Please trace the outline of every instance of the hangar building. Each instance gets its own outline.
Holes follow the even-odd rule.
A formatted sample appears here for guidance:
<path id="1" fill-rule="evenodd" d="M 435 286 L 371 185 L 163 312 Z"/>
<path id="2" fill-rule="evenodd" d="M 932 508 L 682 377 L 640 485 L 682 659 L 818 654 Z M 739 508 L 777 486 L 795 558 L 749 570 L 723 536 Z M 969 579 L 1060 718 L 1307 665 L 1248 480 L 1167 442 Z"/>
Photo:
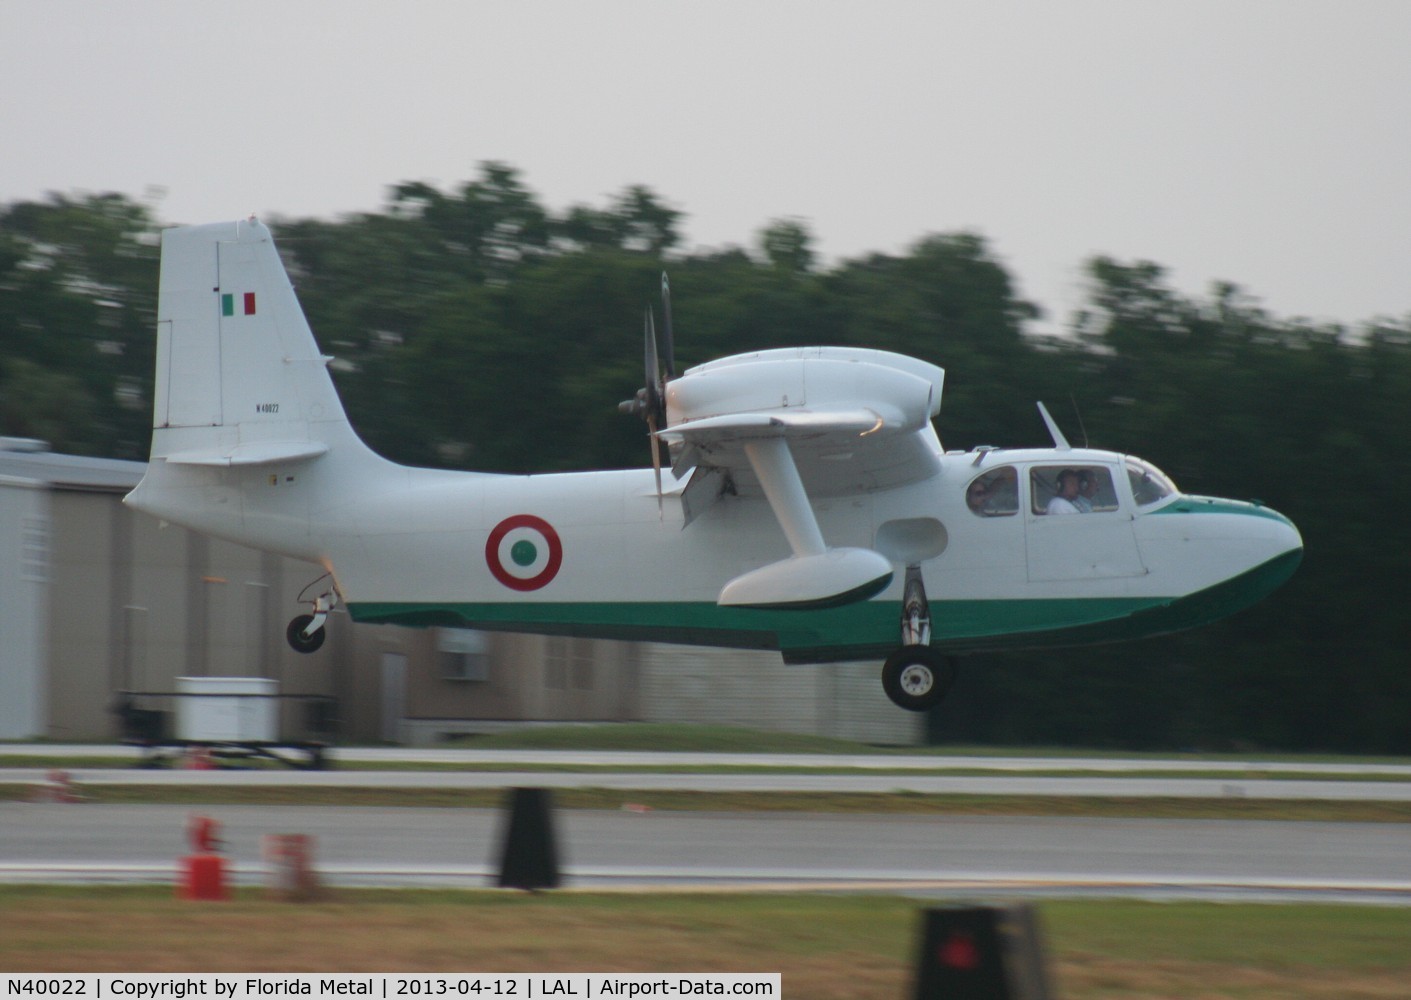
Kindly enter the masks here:
<path id="1" fill-rule="evenodd" d="M 328 738 L 333 742 L 433 743 L 456 734 L 541 722 L 638 721 L 736 725 L 900 745 L 924 742 L 924 718 L 893 707 L 882 692 L 874 662 L 788 668 L 772 653 L 443 629 L 359 625 L 335 611 L 322 649 L 308 656 L 294 653 L 283 640 L 286 622 L 301 609 L 298 595 L 322 574 L 318 566 L 253 550 L 159 522 L 120 503 L 143 474 L 145 463 L 54 454 L 38 440 L 0 438 L 0 739 L 112 741 L 124 733 L 116 707 L 141 692 L 138 704 L 170 714 L 178 677 L 258 677 L 276 680 L 281 696 L 279 726 L 282 739 Z"/>

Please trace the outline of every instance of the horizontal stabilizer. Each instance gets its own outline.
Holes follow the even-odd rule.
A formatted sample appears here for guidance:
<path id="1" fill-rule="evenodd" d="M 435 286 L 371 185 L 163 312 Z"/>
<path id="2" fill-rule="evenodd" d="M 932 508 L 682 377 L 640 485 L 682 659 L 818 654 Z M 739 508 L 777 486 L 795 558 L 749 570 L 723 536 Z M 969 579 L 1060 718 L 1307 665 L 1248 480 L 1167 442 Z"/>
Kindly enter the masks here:
<path id="1" fill-rule="evenodd" d="M 893 576 L 892 564 L 875 550 L 860 548 L 836 548 L 817 555 L 794 557 L 770 564 L 735 578 L 727 583 L 719 595 L 718 604 L 722 606 L 786 609 L 813 609 L 835 607 L 869 599 L 887 587 Z"/>
<path id="2" fill-rule="evenodd" d="M 329 451 L 327 443 L 304 441 L 300 442 L 257 442 L 238 445 L 224 450 L 208 450 L 186 451 L 166 456 L 167 463 L 175 464 L 211 466 L 254 466 L 289 462 L 315 458 Z"/>

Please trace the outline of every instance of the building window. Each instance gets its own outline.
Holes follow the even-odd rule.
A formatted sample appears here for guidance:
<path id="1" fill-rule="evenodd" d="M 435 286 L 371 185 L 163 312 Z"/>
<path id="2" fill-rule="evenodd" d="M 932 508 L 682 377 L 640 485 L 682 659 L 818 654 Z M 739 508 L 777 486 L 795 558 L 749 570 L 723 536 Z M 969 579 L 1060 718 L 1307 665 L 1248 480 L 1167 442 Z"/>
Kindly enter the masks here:
<path id="1" fill-rule="evenodd" d="M 23 518 L 22 523 L 21 563 L 20 574 L 22 579 L 31 582 L 46 583 L 49 579 L 50 525 L 47 518 Z"/>
<path id="2" fill-rule="evenodd" d="M 594 689 L 594 640 L 559 637 L 549 637 L 546 643 L 545 652 L 545 683 L 547 688 L 554 690 L 572 689 L 585 691 Z"/>
<path id="3" fill-rule="evenodd" d="M 489 649 L 488 636 L 476 630 L 443 628 L 439 630 L 438 647 L 438 661 L 440 677 L 447 680 L 483 682 L 489 679 Z"/>

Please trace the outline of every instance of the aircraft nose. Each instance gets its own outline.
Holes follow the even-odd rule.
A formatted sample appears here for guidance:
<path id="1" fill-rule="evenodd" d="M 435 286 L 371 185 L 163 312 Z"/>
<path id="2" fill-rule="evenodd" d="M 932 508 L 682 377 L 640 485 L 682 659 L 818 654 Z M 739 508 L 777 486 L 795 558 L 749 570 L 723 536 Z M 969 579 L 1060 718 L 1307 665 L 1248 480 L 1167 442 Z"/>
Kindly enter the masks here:
<path id="1" fill-rule="evenodd" d="M 1193 572 L 1204 574 L 1216 586 L 1236 580 L 1241 581 L 1241 592 L 1247 604 L 1267 594 L 1289 579 L 1302 561 L 1303 541 L 1297 528 L 1288 517 L 1261 503 L 1193 496 L 1185 498 L 1160 513 L 1184 514 L 1174 537 L 1182 538 L 1182 545 L 1168 551 L 1178 562 L 1184 559 Z M 1152 545 L 1153 562 L 1159 564 L 1158 547 Z"/>
<path id="2" fill-rule="evenodd" d="M 1252 554 L 1259 565 L 1255 575 L 1261 576 L 1267 592 L 1275 589 L 1291 577 L 1301 562 L 1303 554 L 1303 541 L 1300 533 L 1290 518 L 1270 508 L 1254 503 L 1244 513 L 1259 520 L 1246 526 L 1255 528 L 1250 534 L 1257 547 Z"/>
<path id="3" fill-rule="evenodd" d="M 1280 513 L 1279 517 L 1284 528 L 1285 540 L 1290 550 L 1296 549 L 1301 551 L 1303 548 L 1303 542 L 1301 534 L 1291 520 Z"/>
<path id="4" fill-rule="evenodd" d="M 1270 508 L 1261 506 L 1257 508 L 1263 516 L 1271 521 L 1273 526 L 1270 532 L 1270 541 L 1275 551 L 1275 555 L 1282 555 L 1297 552 L 1301 553 L 1303 549 L 1303 540 L 1295 524 L 1286 516 Z"/>

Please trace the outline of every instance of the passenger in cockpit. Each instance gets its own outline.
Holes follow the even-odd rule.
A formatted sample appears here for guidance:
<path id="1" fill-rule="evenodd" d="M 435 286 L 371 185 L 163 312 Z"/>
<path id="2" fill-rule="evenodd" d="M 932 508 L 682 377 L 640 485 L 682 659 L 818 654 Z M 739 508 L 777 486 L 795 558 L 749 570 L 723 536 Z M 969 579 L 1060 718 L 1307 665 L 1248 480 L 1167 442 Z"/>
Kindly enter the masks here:
<path id="1" fill-rule="evenodd" d="M 985 507 L 985 513 L 991 515 L 1010 515 L 1018 512 L 1018 484 L 1017 471 L 1012 467 L 1005 467 L 992 472 Z"/>
<path id="2" fill-rule="evenodd" d="M 972 481 L 967 490 L 966 502 L 969 507 L 975 514 L 983 514 L 985 502 L 988 495 L 987 483 L 982 478 Z"/>
<path id="3" fill-rule="evenodd" d="M 1074 506 L 1082 513 L 1091 513 L 1095 508 L 1095 498 L 1098 492 L 1099 486 L 1096 470 L 1084 469 L 1078 472 L 1079 484 L 1078 496 L 1073 499 Z"/>
<path id="4" fill-rule="evenodd" d="M 983 516 L 995 516 L 1012 515 L 1018 512 L 1018 483 L 1016 469 L 1006 466 L 987 473 L 972 481 L 966 492 L 966 503 L 975 514 Z"/>

